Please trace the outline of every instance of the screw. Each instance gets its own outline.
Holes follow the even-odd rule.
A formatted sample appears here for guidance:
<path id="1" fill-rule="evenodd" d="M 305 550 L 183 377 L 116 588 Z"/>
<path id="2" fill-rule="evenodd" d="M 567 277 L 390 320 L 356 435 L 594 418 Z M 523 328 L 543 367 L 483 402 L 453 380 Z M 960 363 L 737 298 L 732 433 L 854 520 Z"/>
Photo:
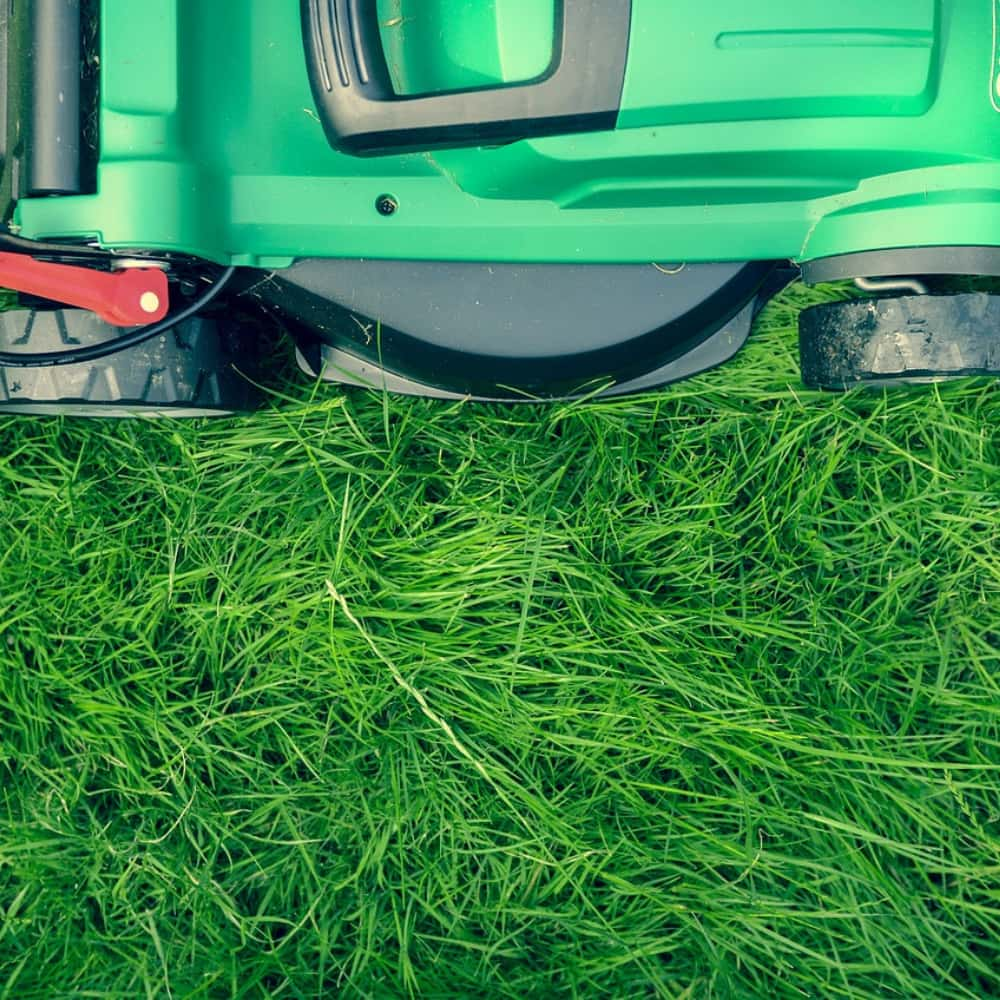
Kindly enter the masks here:
<path id="1" fill-rule="evenodd" d="M 159 296 L 154 292 L 148 291 L 143 293 L 140 299 L 140 306 L 143 311 L 148 314 L 156 313 L 160 307 L 160 301 Z"/>
<path id="2" fill-rule="evenodd" d="M 376 201 L 376 208 L 380 215 L 387 217 L 394 215 L 399 207 L 398 201 L 392 195 L 380 195 Z"/>

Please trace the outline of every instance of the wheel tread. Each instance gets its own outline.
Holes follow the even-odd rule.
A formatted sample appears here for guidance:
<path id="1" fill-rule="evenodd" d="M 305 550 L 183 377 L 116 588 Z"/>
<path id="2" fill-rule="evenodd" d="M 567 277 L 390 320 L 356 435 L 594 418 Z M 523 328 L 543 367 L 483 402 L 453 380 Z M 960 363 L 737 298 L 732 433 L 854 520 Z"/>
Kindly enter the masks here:
<path id="1" fill-rule="evenodd" d="M 142 412 L 143 408 L 158 412 L 174 407 L 226 412 L 256 409 L 263 400 L 259 390 L 235 370 L 229 344 L 235 341 L 218 321 L 198 317 L 147 343 L 116 354 L 100 362 L 47 368 L 0 368 L 0 409 L 12 411 L 35 404 L 65 405 L 67 413 L 75 406 L 117 407 Z M 15 310 L 0 314 L 0 350 L 40 352 L 61 350 L 69 346 L 99 344 L 121 335 L 121 331 L 82 310 Z"/>

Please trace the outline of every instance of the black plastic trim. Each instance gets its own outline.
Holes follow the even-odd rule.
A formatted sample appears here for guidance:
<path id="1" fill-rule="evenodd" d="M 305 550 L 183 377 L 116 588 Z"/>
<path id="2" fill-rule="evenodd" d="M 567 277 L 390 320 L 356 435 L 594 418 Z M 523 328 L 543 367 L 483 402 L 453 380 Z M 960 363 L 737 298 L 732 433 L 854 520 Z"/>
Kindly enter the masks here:
<path id="1" fill-rule="evenodd" d="M 906 276 L 1000 276 L 1000 248 L 985 246 L 959 246 L 955 247 L 921 247 L 883 250 L 848 254 L 801 262 L 803 280 L 810 285 L 819 283 L 858 278 L 876 278 Z"/>
<path id="2" fill-rule="evenodd" d="M 527 84 L 403 97 L 394 92 L 381 40 L 375 0 L 300 0 L 307 64 L 317 108 L 331 143 L 346 152 L 363 155 L 452 146 L 488 144 L 549 135 L 614 129 L 620 111 L 631 29 L 631 0 L 560 0 L 556 58 L 545 76 Z"/>

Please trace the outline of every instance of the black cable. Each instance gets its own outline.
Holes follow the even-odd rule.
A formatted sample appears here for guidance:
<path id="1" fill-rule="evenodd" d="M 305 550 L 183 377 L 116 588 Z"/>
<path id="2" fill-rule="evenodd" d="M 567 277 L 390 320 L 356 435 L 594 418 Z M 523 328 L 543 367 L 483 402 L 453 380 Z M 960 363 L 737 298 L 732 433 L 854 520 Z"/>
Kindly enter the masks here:
<path id="1" fill-rule="evenodd" d="M 0 367 L 15 368 L 36 368 L 53 367 L 91 362 L 102 359 L 125 349 L 136 347 L 172 329 L 204 309 L 224 291 L 236 272 L 236 267 L 229 266 L 209 289 L 193 303 L 176 313 L 154 324 L 139 328 L 105 343 L 84 347 L 42 353 L 0 352 Z"/>
<path id="2" fill-rule="evenodd" d="M 64 259 L 77 259 L 93 261 L 112 261 L 116 255 L 105 249 L 84 244 L 50 243 L 22 238 L 0 229 L 0 251 L 24 254 L 35 257 L 56 257 Z"/>

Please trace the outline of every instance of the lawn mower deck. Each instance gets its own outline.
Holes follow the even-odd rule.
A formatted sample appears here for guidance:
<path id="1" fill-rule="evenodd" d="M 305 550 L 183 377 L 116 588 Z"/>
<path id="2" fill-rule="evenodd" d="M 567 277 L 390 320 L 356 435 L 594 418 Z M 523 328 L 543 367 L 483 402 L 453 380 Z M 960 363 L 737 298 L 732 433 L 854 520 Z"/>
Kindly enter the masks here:
<path id="1" fill-rule="evenodd" d="M 759 307 L 789 280 L 889 279 L 873 287 L 878 298 L 924 298 L 927 275 L 1000 275 L 1000 60 L 994 3 L 941 0 L 766 3 L 630 0 L 162 0 L 15 0 L 0 12 L 4 128 L 0 281 L 26 294 L 27 313 L 0 329 L 1 406 L 85 403 L 159 411 L 244 408 L 247 394 L 223 391 L 233 367 L 255 371 L 269 324 L 294 336 L 301 369 L 312 376 L 427 395 L 521 400 L 646 390 L 721 364 L 744 345 Z M 835 305 L 803 324 L 804 377 L 817 386 L 995 372 L 999 368 L 990 301 L 937 294 L 907 306 L 907 348 L 899 349 L 893 309 L 857 310 Z M 145 386 L 115 393 L 113 371 L 122 364 Z M 846 363 L 821 365 L 842 333 Z M 46 379 L 17 376 L 28 369 L 51 368 Z M 934 349 L 921 354 L 915 328 Z M 34 323 L 30 311 L 57 314 Z"/>

